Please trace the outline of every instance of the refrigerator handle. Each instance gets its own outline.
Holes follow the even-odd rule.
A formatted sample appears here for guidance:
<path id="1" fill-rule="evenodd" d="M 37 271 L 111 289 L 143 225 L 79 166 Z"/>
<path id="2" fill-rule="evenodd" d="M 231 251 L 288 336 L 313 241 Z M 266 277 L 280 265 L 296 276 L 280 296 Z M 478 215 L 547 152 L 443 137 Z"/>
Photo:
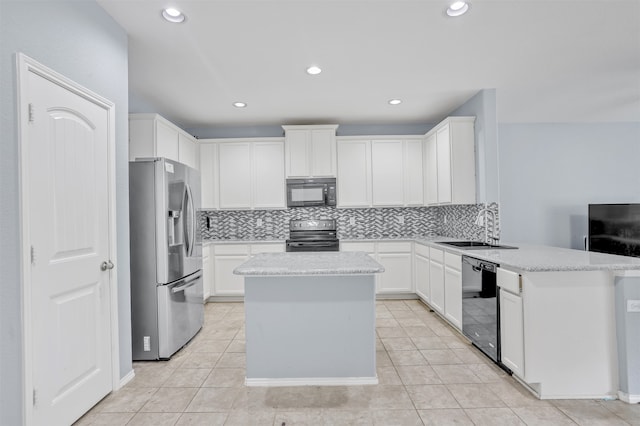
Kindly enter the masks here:
<path id="1" fill-rule="evenodd" d="M 189 235 L 188 236 L 187 256 L 190 257 L 193 255 L 193 247 L 194 249 L 196 234 L 195 236 L 196 224 L 196 213 L 194 208 L 193 197 L 190 186 L 187 184 L 185 184 L 186 192 L 189 205 L 190 215 L 188 218 L 190 229 L 185 229 L 185 236 Z M 187 222 L 185 219 L 184 223 L 186 228 L 188 228 Z"/>
<path id="2" fill-rule="evenodd" d="M 192 278 L 188 280 L 185 280 L 183 285 L 177 286 L 171 289 L 172 294 L 173 293 L 177 293 L 183 291 L 188 288 L 193 286 L 201 279 L 202 275 L 198 274 L 197 276 Z"/>

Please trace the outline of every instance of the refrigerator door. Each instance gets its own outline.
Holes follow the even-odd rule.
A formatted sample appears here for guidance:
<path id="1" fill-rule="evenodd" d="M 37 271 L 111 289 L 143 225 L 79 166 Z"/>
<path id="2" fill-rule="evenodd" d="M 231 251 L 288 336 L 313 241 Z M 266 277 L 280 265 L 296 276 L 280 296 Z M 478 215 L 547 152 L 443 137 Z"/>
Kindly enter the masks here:
<path id="1" fill-rule="evenodd" d="M 164 159 L 158 159 L 156 166 L 156 178 L 157 184 L 155 188 L 157 204 L 156 211 L 158 261 L 157 266 L 157 283 L 162 284 L 169 283 L 198 271 L 202 268 L 202 254 L 199 224 L 197 213 L 200 201 L 200 177 L 198 171 L 183 164 Z"/>
<path id="2" fill-rule="evenodd" d="M 201 328 L 204 320 L 203 287 L 202 272 L 198 271 L 197 273 L 171 284 L 158 286 L 157 291 L 159 336 L 158 334 L 159 354 L 159 359 L 167 359 L 188 342 Z"/>

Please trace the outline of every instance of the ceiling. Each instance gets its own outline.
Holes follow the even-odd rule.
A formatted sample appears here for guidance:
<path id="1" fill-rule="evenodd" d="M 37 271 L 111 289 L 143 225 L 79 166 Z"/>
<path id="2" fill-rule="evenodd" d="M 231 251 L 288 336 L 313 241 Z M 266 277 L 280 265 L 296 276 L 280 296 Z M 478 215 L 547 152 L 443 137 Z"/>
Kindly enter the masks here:
<path id="1" fill-rule="evenodd" d="M 445 16 L 448 0 L 306 0 L 158 1 L 97 0 L 100 4 L 129 34 L 129 83 L 131 112 L 157 112 L 185 128 L 293 124 L 400 124 L 437 122 L 482 89 L 496 88 L 498 122 L 611 122 L 640 121 L 640 0 L 605 1 L 555 0 L 471 0 L 470 12 L 456 19 Z M 174 24 L 162 20 L 161 11 L 166 6 L 176 6 L 188 16 L 184 23 Z M 304 70 L 315 63 L 324 70 L 317 76 L 308 76 Z M 391 106 L 386 102 L 393 98 L 403 99 L 401 105 Z M 231 106 L 235 100 L 249 104 L 242 109 Z"/>

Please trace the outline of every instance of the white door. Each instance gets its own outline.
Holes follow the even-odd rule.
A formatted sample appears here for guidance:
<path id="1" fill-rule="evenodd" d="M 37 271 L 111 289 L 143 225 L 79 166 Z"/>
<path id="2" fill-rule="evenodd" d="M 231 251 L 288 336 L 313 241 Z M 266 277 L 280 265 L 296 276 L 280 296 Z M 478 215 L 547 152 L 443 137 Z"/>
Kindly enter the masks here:
<path id="1" fill-rule="evenodd" d="M 27 165 L 29 210 L 24 212 L 29 228 L 30 241 L 24 241 L 31 246 L 33 255 L 30 273 L 31 303 L 31 351 L 33 398 L 32 423 L 38 425 L 71 424 L 112 390 L 111 303 L 110 284 L 113 265 L 110 261 L 109 184 L 109 112 L 104 108 L 30 71 L 26 76 L 26 93 L 20 93 L 28 102 L 31 113 L 23 143 L 28 145 Z"/>

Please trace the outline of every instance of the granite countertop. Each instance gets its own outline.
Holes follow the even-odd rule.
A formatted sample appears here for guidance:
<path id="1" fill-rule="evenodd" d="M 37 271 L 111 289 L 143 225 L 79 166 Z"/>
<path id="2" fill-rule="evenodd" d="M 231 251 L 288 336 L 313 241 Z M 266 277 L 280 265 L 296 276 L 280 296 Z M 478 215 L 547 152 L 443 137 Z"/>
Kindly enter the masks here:
<path id="1" fill-rule="evenodd" d="M 202 244 L 213 244 L 217 245 L 232 244 L 258 244 L 277 243 L 281 243 L 283 244 L 287 241 L 283 239 L 281 240 L 239 240 L 223 239 L 225 240 L 217 239 L 210 239 L 208 240 L 202 240 Z"/>
<path id="2" fill-rule="evenodd" d="M 415 239 L 415 242 L 439 248 L 455 254 L 468 256 L 497 263 L 504 267 L 510 267 L 524 271 L 533 272 L 572 271 L 588 271 L 607 270 L 611 271 L 634 270 L 640 270 L 640 258 L 614 255 L 578 250 L 545 246 L 540 246 L 525 244 L 511 243 L 499 244 L 519 247 L 515 249 L 478 249 L 466 250 L 436 243 L 442 241 L 456 241 L 456 239 L 444 237 L 427 237 Z"/>
<path id="3" fill-rule="evenodd" d="M 385 268 L 364 252 L 317 252 L 313 253 L 297 252 L 289 253 L 268 253 L 258 254 L 235 269 L 233 274 L 252 276 L 289 276 L 312 275 L 334 275 L 371 274 L 383 272 Z"/>

